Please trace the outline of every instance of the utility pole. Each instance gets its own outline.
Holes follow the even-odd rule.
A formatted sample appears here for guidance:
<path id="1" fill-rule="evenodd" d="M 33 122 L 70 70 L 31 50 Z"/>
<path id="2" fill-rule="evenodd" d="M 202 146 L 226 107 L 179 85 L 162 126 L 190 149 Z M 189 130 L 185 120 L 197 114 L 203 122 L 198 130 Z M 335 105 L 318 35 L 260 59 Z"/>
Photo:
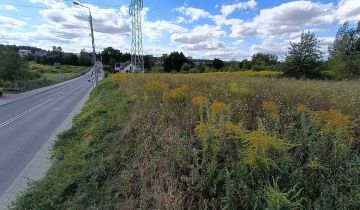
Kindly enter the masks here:
<path id="1" fill-rule="evenodd" d="M 89 10 L 89 20 L 91 32 L 92 44 L 93 51 L 92 55 L 93 69 L 95 76 L 95 85 L 97 85 L 98 81 L 98 73 L 96 57 L 95 44 L 94 34 L 93 29 L 93 21 L 92 14 L 90 8 L 84 5 L 77 1 L 74 1 L 73 3 L 78 6 L 86 8 Z"/>
<path id="2" fill-rule="evenodd" d="M 142 32 L 142 28 L 141 21 L 142 17 L 141 12 L 143 8 L 143 0 L 131 0 L 129 7 L 129 14 L 132 18 L 132 34 L 131 55 L 131 63 L 137 68 L 134 70 L 138 71 L 136 70 L 144 71 L 144 64 L 143 49 Z"/>

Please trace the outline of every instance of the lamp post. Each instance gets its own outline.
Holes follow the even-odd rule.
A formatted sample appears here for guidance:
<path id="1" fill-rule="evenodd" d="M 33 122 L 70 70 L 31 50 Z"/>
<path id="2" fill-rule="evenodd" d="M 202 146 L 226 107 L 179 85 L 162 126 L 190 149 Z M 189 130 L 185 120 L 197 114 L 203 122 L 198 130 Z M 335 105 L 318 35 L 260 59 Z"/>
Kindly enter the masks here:
<path id="1" fill-rule="evenodd" d="M 93 28 L 92 14 L 90 8 L 82 4 L 78 1 L 74 1 L 73 4 L 82 7 L 87 8 L 89 11 L 89 20 L 91 32 L 92 42 L 93 53 L 92 54 L 93 70 L 95 74 L 95 84 L 97 84 L 98 80 L 98 71 L 96 63 L 96 57 L 95 46 L 95 42 Z"/>

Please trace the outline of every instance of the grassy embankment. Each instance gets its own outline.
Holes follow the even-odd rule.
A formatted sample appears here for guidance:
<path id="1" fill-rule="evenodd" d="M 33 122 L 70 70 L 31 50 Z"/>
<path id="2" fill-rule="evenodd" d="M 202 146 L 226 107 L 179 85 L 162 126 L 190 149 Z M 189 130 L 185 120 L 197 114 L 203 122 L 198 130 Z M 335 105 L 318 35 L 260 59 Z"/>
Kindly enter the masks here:
<path id="1" fill-rule="evenodd" d="M 333 82 L 315 81 L 301 81 L 285 79 L 244 77 L 233 74 L 182 75 L 158 74 L 140 74 L 136 75 L 114 75 L 109 79 L 104 80 L 92 94 L 91 98 L 75 121 L 73 128 L 61 135 L 54 148 L 54 165 L 43 180 L 33 185 L 30 190 L 17 201 L 14 209 L 175 209 L 181 208 L 200 209 L 303 209 L 358 209 L 360 205 L 360 130 L 358 125 L 360 113 L 360 81 Z"/>
<path id="2" fill-rule="evenodd" d="M 16 90 L 12 88 L 5 88 L 6 92 L 22 92 L 31 90 L 51 85 L 63 82 L 80 76 L 88 72 L 89 67 L 85 67 L 66 65 L 54 65 L 54 66 L 39 64 L 33 62 L 29 62 L 29 66 L 30 72 L 29 79 L 26 81 L 18 82 L 19 90 Z M 12 84 L 5 84 L 5 86 L 11 87 L 15 86 Z"/>

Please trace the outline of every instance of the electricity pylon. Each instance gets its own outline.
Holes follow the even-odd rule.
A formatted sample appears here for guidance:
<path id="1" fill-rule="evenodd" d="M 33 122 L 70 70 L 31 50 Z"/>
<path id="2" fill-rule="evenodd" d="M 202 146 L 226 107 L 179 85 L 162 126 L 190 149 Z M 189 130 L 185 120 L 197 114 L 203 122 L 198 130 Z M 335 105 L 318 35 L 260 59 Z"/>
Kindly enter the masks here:
<path id="1" fill-rule="evenodd" d="M 142 26 L 141 22 L 142 18 L 141 12 L 143 8 L 143 0 L 131 0 L 129 8 L 129 14 L 132 18 L 132 34 L 131 55 L 131 62 L 135 67 L 136 65 L 136 71 L 144 71 L 144 61 L 143 52 L 142 31 Z"/>

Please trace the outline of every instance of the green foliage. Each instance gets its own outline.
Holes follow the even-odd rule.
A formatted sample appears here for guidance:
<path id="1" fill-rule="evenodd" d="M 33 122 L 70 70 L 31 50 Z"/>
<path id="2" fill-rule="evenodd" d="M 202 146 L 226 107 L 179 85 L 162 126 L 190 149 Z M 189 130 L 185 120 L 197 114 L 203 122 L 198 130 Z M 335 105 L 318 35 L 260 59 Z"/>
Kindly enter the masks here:
<path id="1" fill-rule="evenodd" d="M 92 62 L 92 57 L 84 50 L 82 50 L 79 57 L 79 65 L 84 66 L 91 66 Z"/>
<path id="2" fill-rule="evenodd" d="M 26 80 L 29 76 L 30 73 L 26 62 L 23 60 L 21 58 L 14 50 L 7 48 L 3 49 L 5 50 L 0 51 L 0 79 L 5 80 L 13 82 Z"/>
<path id="3" fill-rule="evenodd" d="M 303 201 L 300 197 L 301 190 L 297 191 L 296 186 L 291 189 L 287 192 L 282 192 L 279 188 L 277 181 L 273 180 L 273 181 L 272 185 L 269 185 L 265 187 L 265 197 L 267 208 L 265 209 L 276 210 L 288 210 L 303 209 L 302 203 Z"/>
<path id="4" fill-rule="evenodd" d="M 360 21 L 357 28 L 349 28 L 349 23 L 345 22 L 343 26 L 339 28 L 335 39 L 333 44 L 329 48 L 329 69 L 328 75 L 332 78 L 339 79 L 350 78 L 355 76 L 356 77 L 360 76 Z"/>
<path id="5" fill-rule="evenodd" d="M 130 155 L 131 144 L 125 143 L 126 139 L 121 140 L 116 131 L 120 126 L 118 123 L 123 121 L 128 111 L 128 105 L 126 101 L 120 97 L 116 97 L 117 92 L 115 83 L 110 81 L 106 81 L 92 94 L 90 102 L 83 109 L 83 113 L 76 117 L 73 128 L 61 135 L 55 145 L 53 155 L 55 159 L 54 164 L 47 174 L 46 178 L 32 186 L 29 192 L 19 198 L 17 205 L 12 208 L 17 209 L 37 209 L 41 210 L 52 209 L 87 209 L 95 205 L 103 209 L 109 207 L 108 205 L 117 192 L 107 191 L 105 187 L 110 187 L 112 184 L 108 182 L 108 178 L 114 177 L 120 173 L 117 167 L 123 168 L 126 167 L 126 162 L 125 157 L 130 159 Z M 111 117 L 112 122 L 102 119 L 110 119 Z"/>
<path id="6" fill-rule="evenodd" d="M 290 50 L 285 60 L 285 63 L 283 67 L 283 72 L 285 76 L 300 78 L 321 78 L 321 64 L 320 60 L 322 57 L 322 53 L 319 48 L 319 43 L 318 39 L 314 33 L 308 32 L 303 32 L 301 36 L 301 41 L 298 43 L 290 43 L 291 46 L 289 50 Z"/>
<path id="7" fill-rule="evenodd" d="M 183 65 L 183 64 L 188 62 L 188 60 L 182 52 L 173 52 L 165 58 L 164 63 L 164 71 L 166 72 L 170 72 L 173 70 L 177 71 L 178 73 Z"/>
<path id="8" fill-rule="evenodd" d="M 66 65 L 71 65 L 75 66 L 78 65 L 78 56 L 76 54 L 70 53 L 65 53 L 63 57 L 63 63 Z"/>
<path id="9" fill-rule="evenodd" d="M 278 59 L 276 55 L 269 54 L 263 53 L 257 53 L 252 56 L 251 64 L 251 68 L 256 71 L 261 71 L 268 70 L 273 66 L 277 65 L 278 63 Z"/>
<path id="10" fill-rule="evenodd" d="M 222 60 L 215 58 L 212 63 L 212 65 L 215 69 L 219 70 L 226 65 L 224 63 Z"/>
<path id="11" fill-rule="evenodd" d="M 119 50 L 115 49 L 111 47 L 107 47 L 109 48 L 105 48 L 101 53 L 102 58 L 105 65 L 110 65 L 110 60 L 113 59 L 117 62 L 125 62 L 131 60 L 131 56 L 130 53 L 123 53 Z"/>

